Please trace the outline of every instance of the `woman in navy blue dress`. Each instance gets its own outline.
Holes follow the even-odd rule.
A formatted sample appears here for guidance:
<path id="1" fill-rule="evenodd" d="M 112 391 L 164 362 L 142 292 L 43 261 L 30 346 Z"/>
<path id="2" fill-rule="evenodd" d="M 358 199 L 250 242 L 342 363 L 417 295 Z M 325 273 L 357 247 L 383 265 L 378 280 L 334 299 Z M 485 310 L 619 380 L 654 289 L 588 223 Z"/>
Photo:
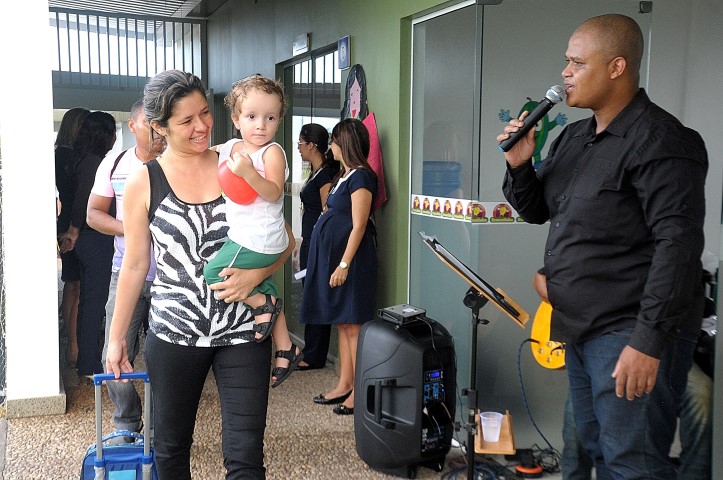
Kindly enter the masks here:
<path id="1" fill-rule="evenodd" d="M 371 208 L 376 190 L 376 176 L 367 162 L 370 147 L 368 131 L 361 121 L 354 119 L 345 119 L 338 123 L 332 131 L 331 148 L 335 159 L 341 161 L 343 168 L 327 199 L 327 209 L 319 218 L 312 233 L 301 311 L 301 323 L 307 324 L 336 325 L 339 331 L 339 347 L 340 375 L 337 385 L 328 392 L 313 398 L 316 404 L 337 404 L 333 412 L 342 415 L 354 414 L 354 396 L 353 391 L 357 344 L 361 325 L 375 316 L 376 255 L 373 234 L 373 225 L 370 220 Z"/>

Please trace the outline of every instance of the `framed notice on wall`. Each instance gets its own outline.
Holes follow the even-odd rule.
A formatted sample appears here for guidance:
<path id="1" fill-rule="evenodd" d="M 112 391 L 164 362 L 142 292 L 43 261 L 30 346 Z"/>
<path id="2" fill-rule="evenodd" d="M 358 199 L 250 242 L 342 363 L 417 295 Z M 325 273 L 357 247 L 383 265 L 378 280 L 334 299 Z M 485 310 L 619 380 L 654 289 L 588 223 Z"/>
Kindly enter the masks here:
<path id="1" fill-rule="evenodd" d="M 309 40 L 310 34 L 306 33 L 296 37 L 293 42 L 292 47 L 292 55 L 295 56 L 304 53 L 308 52 L 309 48 Z"/>
<path id="2" fill-rule="evenodd" d="M 338 40 L 338 65 L 339 69 L 346 69 L 350 67 L 350 39 L 348 35 L 343 37 Z"/>

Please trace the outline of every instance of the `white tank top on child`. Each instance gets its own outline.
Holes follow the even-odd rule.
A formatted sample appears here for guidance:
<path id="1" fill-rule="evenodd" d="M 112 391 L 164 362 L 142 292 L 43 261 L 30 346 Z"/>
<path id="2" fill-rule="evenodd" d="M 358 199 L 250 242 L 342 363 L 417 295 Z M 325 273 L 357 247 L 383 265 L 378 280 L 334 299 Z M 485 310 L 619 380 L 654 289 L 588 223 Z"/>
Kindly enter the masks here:
<path id="1" fill-rule="evenodd" d="M 247 205 L 237 204 L 225 196 L 226 204 L 226 215 L 229 226 L 228 237 L 237 244 L 258 253 L 272 254 L 281 253 L 287 248 L 289 240 L 286 232 L 282 209 L 283 209 L 283 192 L 277 202 L 269 202 L 257 196 L 254 201 Z M 263 153 L 271 146 L 280 144 L 272 142 L 250 155 L 255 168 L 260 175 L 265 178 L 265 168 L 263 160 Z M 233 139 L 225 143 L 220 150 L 219 157 L 219 165 L 230 157 L 234 145 L 243 140 Z M 288 178 L 289 171 L 284 151 L 285 171 L 285 179 Z"/>

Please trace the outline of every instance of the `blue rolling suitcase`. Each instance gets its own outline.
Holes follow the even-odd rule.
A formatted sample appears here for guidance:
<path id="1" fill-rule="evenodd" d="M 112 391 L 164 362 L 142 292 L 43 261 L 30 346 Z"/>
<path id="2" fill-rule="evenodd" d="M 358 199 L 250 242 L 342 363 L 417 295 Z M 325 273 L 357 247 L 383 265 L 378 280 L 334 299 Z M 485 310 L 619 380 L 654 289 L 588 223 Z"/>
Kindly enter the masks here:
<path id="1" fill-rule="evenodd" d="M 147 440 L 140 434 L 133 432 L 121 430 L 115 431 L 104 437 L 102 436 L 101 389 L 103 382 L 114 380 L 113 374 L 94 374 L 95 396 L 96 433 L 96 442 L 87 449 L 83 462 L 80 480 L 158 480 L 155 467 L 150 435 Z M 148 375 L 144 372 L 135 372 L 121 375 L 120 379 L 143 380 L 145 384 L 144 393 L 144 423 L 147 431 L 151 431 L 151 390 Z M 134 437 L 136 442 L 118 445 L 103 445 L 106 441 L 119 436 Z"/>

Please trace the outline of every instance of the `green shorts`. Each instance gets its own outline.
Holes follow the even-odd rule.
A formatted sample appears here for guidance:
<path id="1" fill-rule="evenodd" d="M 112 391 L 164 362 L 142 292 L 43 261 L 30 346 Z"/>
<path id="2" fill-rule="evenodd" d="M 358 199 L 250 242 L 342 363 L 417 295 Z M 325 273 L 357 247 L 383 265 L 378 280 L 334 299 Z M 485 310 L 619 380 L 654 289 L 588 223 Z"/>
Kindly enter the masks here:
<path id="1" fill-rule="evenodd" d="M 249 269 L 262 268 L 271 265 L 279 258 L 281 254 L 265 254 L 256 252 L 240 246 L 231 240 L 227 240 L 218 252 L 208 263 L 204 268 L 203 273 L 208 285 L 226 280 L 218 274 L 224 269 L 228 267 L 243 269 Z M 252 290 L 249 296 L 258 293 L 269 294 L 277 298 L 278 291 L 270 276 L 268 277 Z"/>

